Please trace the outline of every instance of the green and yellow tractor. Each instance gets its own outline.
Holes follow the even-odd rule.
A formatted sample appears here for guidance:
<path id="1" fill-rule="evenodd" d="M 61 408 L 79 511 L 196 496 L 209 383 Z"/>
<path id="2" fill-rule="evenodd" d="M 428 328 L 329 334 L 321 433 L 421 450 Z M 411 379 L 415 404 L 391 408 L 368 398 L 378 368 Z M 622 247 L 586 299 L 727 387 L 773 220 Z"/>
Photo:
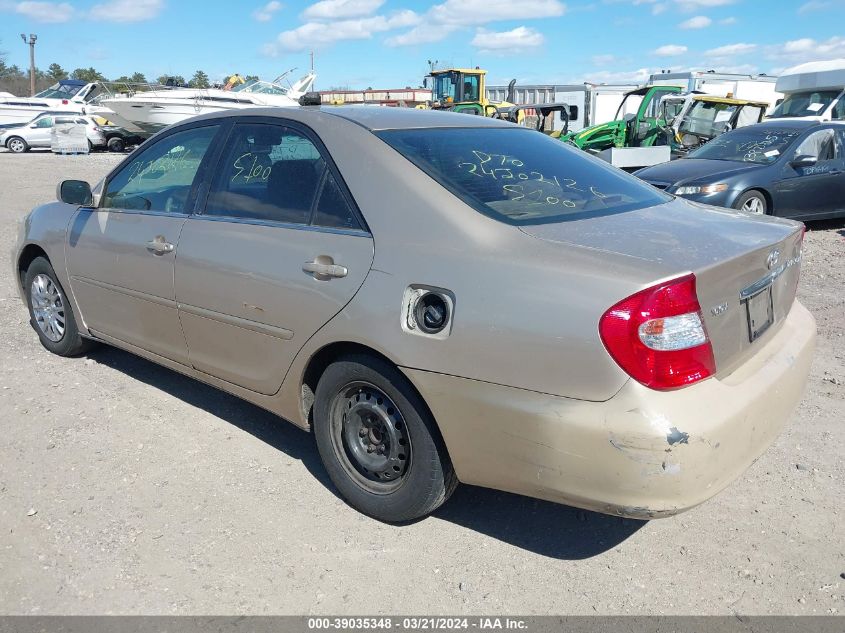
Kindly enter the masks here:
<path id="1" fill-rule="evenodd" d="M 597 153 L 612 148 L 649 147 L 665 144 L 665 123 L 662 119 L 661 100 L 665 95 L 681 92 L 682 88 L 673 86 L 646 86 L 626 93 L 613 121 L 588 127 L 579 131 L 561 135 L 561 140 L 569 142 L 585 150 Z"/>

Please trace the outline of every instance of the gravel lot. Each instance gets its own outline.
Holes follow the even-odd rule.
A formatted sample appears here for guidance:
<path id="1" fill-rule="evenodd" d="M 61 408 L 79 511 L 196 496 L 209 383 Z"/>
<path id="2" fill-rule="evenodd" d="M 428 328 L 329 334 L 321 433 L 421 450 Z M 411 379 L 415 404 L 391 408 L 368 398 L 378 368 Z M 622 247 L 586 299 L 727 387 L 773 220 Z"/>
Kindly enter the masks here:
<path id="1" fill-rule="evenodd" d="M 434 517 L 401 527 L 382 525 L 355 512 L 337 497 L 323 471 L 311 436 L 238 399 L 118 350 L 102 347 L 86 358 L 62 359 L 42 349 L 15 292 L 7 259 L 0 274 L 0 614 L 378 614 L 387 613 L 652 614 L 845 614 L 845 470 L 842 453 L 845 431 L 845 221 L 811 224 L 799 297 L 818 319 L 819 345 L 805 397 L 782 437 L 743 477 L 709 503 L 677 517 L 646 523 L 616 518 L 464 485 Z M 114 155 L 63 157 L 41 152 L 18 156 L 0 150 L 0 249 L 11 250 L 17 223 L 34 205 L 50 200 L 62 178 L 100 179 L 120 159 Z"/>

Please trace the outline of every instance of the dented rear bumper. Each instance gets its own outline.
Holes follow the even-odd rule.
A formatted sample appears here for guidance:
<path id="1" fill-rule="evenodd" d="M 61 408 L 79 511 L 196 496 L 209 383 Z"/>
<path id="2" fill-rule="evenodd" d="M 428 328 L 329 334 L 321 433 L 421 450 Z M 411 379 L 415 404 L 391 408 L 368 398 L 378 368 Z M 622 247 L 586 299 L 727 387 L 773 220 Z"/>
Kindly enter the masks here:
<path id="1" fill-rule="evenodd" d="M 404 370 L 421 392 L 436 419 L 461 482 L 509 491 L 606 513 L 643 519 L 673 515 L 702 503 L 730 484 L 776 439 L 801 397 L 808 375 L 816 336 L 815 319 L 796 301 L 782 327 L 745 363 L 725 378 L 707 380 L 683 389 L 665 392 L 653 391 L 631 380 L 610 401 L 587 402 L 417 370 Z"/>

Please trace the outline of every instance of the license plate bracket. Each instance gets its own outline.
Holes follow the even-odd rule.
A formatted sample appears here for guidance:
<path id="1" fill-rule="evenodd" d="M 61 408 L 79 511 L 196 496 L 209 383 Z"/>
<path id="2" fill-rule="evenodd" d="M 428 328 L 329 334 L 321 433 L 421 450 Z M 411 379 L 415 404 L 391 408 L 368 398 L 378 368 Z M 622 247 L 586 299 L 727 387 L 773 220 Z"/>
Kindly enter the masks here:
<path id="1" fill-rule="evenodd" d="M 766 330 L 772 325 L 774 318 L 773 309 L 772 286 L 769 286 L 749 297 L 745 300 L 749 340 L 753 342 L 765 333 Z"/>

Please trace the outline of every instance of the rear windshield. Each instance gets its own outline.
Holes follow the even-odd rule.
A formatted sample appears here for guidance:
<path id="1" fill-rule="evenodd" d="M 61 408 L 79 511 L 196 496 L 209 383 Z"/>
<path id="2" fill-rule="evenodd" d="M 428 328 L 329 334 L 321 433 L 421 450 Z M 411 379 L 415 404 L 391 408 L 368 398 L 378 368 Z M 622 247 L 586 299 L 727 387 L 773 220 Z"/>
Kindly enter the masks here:
<path id="1" fill-rule="evenodd" d="M 438 128 L 380 131 L 377 135 L 447 189 L 481 212 L 497 220 L 514 225 L 542 224 L 622 212 L 665 203 L 672 198 L 637 179 L 579 150 L 539 132 L 516 127 L 512 128 Z"/>

